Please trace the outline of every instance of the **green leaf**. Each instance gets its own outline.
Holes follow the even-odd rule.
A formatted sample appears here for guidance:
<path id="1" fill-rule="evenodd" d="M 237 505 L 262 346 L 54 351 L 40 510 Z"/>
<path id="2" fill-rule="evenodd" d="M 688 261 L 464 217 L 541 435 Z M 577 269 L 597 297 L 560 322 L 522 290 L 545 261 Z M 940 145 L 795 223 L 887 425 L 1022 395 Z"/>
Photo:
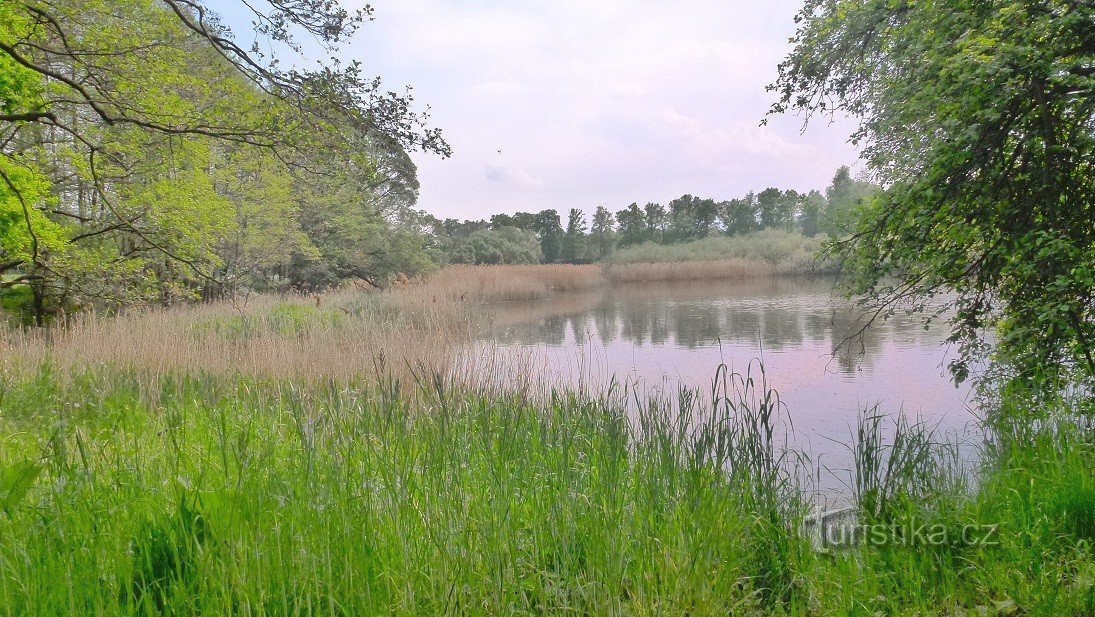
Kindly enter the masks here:
<path id="1" fill-rule="evenodd" d="M 25 461 L 9 467 L 0 472 L 0 508 L 10 515 L 12 510 L 25 496 L 42 470 L 41 466 L 33 462 Z"/>

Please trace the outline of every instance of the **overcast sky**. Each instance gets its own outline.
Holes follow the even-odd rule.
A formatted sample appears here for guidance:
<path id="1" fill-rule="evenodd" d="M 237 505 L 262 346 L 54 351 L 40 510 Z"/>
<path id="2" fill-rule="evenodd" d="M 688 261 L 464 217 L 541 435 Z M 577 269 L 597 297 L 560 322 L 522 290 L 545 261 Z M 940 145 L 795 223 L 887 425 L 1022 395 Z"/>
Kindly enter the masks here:
<path id="1" fill-rule="evenodd" d="M 599 204 L 617 210 L 634 202 L 666 202 L 685 193 L 724 199 L 772 186 L 802 190 L 825 187 L 839 165 L 856 163 L 857 152 L 847 141 L 852 124 L 816 122 L 802 135 L 800 117 L 774 117 L 766 127 L 759 126 L 774 97 L 764 89 L 775 78 L 777 62 L 787 53 L 800 0 L 685 0 L 663 1 L 584 0 L 372 0 L 376 16 L 342 52 L 362 61 L 369 72 L 381 75 L 389 89 L 413 84 L 418 103 L 431 105 L 432 124 L 442 128 L 455 153 L 450 159 L 415 153 L 421 184 L 420 207 L 440 217 L 484 218 L 495 212 L 580 207 L 589 215 Z"/>

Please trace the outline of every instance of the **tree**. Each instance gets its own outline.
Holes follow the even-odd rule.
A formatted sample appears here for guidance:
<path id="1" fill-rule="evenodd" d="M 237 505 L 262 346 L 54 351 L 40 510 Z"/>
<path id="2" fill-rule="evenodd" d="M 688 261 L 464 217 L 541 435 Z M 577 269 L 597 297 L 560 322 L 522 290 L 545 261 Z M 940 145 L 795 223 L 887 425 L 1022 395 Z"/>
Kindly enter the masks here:
<path id="1" fill-rule="evenodd" d="M 739 235 L 753 232 L 759 229 L 756 198 L 751 191 L 743 198 L 731 200 L 720 204 L 720 218 L 725 232 L 730 235 Z"/>
<path id="2" fill-rule="evenodd" d="M 859 212 L 869 204 L 870 198 L 877 192 L 878 187 L 869 182 L 852 179 L 848 166 L 842 166 L 837 170 L 831 183 L 826 192 L 826 207 L 819 222 L 819 229 L 832 237 L 844 237 L 852 233 L 859 216 Z"/>
<path id="3" fill-rule="evenodd" d="M 1067 381 L 1086 382 L 1088 393 L 1095 378 L 1095 67 L 1095 3 L 1079 0 L 1032 0 L 1028 2 L 937 3 L 809 0 L 800 14 L 793 52 L 779 65 L 774 112 L 797 110 L 807 115 L 840 110 L 861 118 L 857 137 L 868 167 L 885 189 L 864 206 L 850 237 L 835 246 L 853 275 L 851 291 L 863 295 L 878 315 L 887 315 L 902 303 L 923 309 L 932 298 L 954 309 L 951 339 L 962 343 L 963 354 L 950 367 L 959 380 L 967 375 L 970 360 L 985 353 L 983 333 L 994 332 L 994 369 L 1028 384 L 1040 375 L 1056 387 Z"/>
<path id="4" fill-rule="evenodd" d="M 583 259 L 585 252 L 585 239 L 586 226 L 584 215 L 580 209 L 570 209 L 568 216 L 568 223 L 563 240 L 561 254 L 561 260 L 571 263 L 575 263 Z"/>
<path id="5" fill-rule="evenodd" d="M 757 208 L 761 227 L 767 228 L 788 227 L 793 221 L 793 205 L 796 201 L 797 193 L 790 191 L 786 194 L 781 190 L 774 188 L 768 188 L 757 195 Z"/>
<path id="6" fill-rule="evenodd" d="M 544 261 L 549 263 L 557 261 L 560 257 L 564 232 L 561 226 L 560 216 L 555 209 L 546 209 L 536 214 L 535 229 L 539 238 Z"/>
<path id="7" fill-rule="evenodd" d="M 417 195 L 417 182 L 406 149 L 418 148 L 447 155 L 449 146 L 412 110 L 409 94 L 387 94 L 354 63 L 329 62 L 317 69 L 281 68 L 296 65 L 240 45 L 210 10 L 211 3 L 194 0 L 14 0 L 0 5 L 0 221 L 0 290 L 30 287 L 36 323 L 42 324 L 48 310 L 93 305 L 112 306 L 136 300 L 227 293 L 239 286 L 267 285 L 283 279 L 291 257 L 314 250 L 297 224 L 301 210 L 294 184 L 315 185 L 332 176 L 366 178 L 359 187 L 368 200 L 344 203 L 340 207 L 373 213 L 376 225 L 397 229 L 392 217 Z M 304 34 L 330 53 L 368 17 L 368 10 L 352 14 L 330 0 L 295 0 L 291 2 L 239 3 L 239 9 L 254 14 L 256 32 L 290 54 L 302 51 L 293 36 Z M 369 161 L 349 170 L 333 153 L 362 152 Z M 382 245 L 361 248 L 374 254 Z"/>
<path id="8" fill-rule="evenodd" d="M 655 203 L 647 203 L 644 207 L 645 222 L 649 239 L 660 244 L 665 241 L 665 233 L 668 226 L 668 215 L 665 209 L 662 205 Z"/>
<path id="9" fill-rule="evenodd" d="M 818 190 L 812 190 L 802 199 L 801 212 L 799 223 L 802 234 L 806 237 L 813 237 L 819 233 L 822 216 L 826 209 L 827 203 L 826 199 Z"/>
<path id="10" fill-rule="evenodd" d="M 627 208 L 616 212 L 616 219 L 618 223 L 618 240 L 619 246 L 624 247 L 643 243 L 649 239 L 644 213 L 639 207 L 637 203 L 633 203 Z"/>
<path id="11" fill-rule="evenodd" d="M 591 232 L 591 238 L 595 253 L 594 257 L 598 259 L 602 258 L 611 253 L 615 243 L 615 232 L 613 226 L 613 216 L 611 212 L 603 206 L 598 206 L 593 217 Z"/>
<path id="12" fill-rule="evenodd" d="M 450 256 L 451 263 L 476 264 L 529 264 L 538 263 L 541 259 L 540 242 L 534 232 L 514 227 L 501 227 L 474 231 L 460 242 L 453 250 Z"/>
<path id="13" fill-rule="evenodd" d="M 670 235 L 673 241 L 682 242 L 703 238 L 707 236 L 714 227 L 718 219 L 719 211 L 717 203 L 710 199 L 703 199 L 687 194 L 669 202 L 670 218 Z"/>

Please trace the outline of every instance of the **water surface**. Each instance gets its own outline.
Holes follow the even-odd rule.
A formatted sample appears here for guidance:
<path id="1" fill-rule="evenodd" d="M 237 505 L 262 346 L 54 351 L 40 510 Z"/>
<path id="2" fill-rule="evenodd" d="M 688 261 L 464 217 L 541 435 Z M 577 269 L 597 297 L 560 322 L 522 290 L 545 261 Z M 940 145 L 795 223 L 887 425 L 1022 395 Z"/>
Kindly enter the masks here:
<path id="1" fill-rule="evenodd" d="M 778 391 L 793 427 L 793 443 L 827 466 L 846 467 L 850 459 L 846 446 L 860 410 L 877 404 L 888 414 L 902 410 L 936 428 L 940 434 L 967 440 L 975 433 L 970 388 L 954 386 L 945 366 L 956 352 L 946 346 L 944 326 L 925 327 L 920 317 L 900 315 L 865 329 L 861 313 L 834 292 L 832 280 L 775 279 L 743 282 L 616 287 L 602 292 L 563 296 L 550 301 L 499 305 L 493 309 L 491 331 L 483 337 L 501 351 L 532 354 L 553 378 L 570 383 L 604 383 L 612 376 L 670 390 L 680 385 L 709 388 L 717 366 L 724 362 L 730 369 L 745 372 L 752 361 L 762 360 L 769 383 Z"/>

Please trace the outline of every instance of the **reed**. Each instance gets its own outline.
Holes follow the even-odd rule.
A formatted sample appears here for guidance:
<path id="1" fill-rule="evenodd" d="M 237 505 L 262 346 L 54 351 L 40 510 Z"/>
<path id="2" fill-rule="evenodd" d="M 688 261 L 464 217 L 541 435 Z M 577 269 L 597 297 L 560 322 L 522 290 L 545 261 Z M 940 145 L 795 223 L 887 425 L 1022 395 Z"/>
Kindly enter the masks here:
<path id="1" fill-rule="evenodd" d="M 61 369 L 100 366 L 139 370 L 147 375 L 182 374 L 242 375 L 271 379 L 290 378 L 309 381 L 336 379 L 358 379 L 375 374 L 378 368 L 392 369 L 409 378 L 410 368 L 443 372 L 450 366 L 474 333 L 473 318 L 466 308 L 450 302 L 431 304 L 412 294 L 361 294 L 333 293 L 321 297 L 255 296 L 245 304 L 222 302 L 181 307 L 138 309 L 119 316 L 80 315 L 48 331 L 5 330 L 0 333 L 1 364 L 47 362 Z"/>
<path id="2" fill-rule="evenodd" d="M 635 283 L 687 282 L 698 282 L 724 280 L 743 280 L 770 277 L 775 275 L 775 268 L 766 263 L 741 259 L 723 259 L 721 260 L 677 262 L 644 262 L 613 265 L 606 268 L 605 276 L 612 284 Z"/>
<path id="3" fill-rule="evenodd" d="M 422 282 L 420 292 L 434 297 L 476 302 L 540 300 L 563 294 L 593 290 L 602 287 L 604 283 L 600 269 L 593 265 L 546 264 L 542 265 L 521 265 L 479 266 L 457 265 L 449 266 Z"/>
<path id="4" fill-rule="evenodd" d="M 557 389 L 526 394 L 502 384 L 479 390 L 439 373 L 416 371 L 409 383 L 393 372 L 358 381 L 255 378 L 165 369 L 153 383 L 137 368 L 23 363 L 0 375 L 0 615 L 294 614 L 1032 614 L 1090 614 L 1095 605 L 1095 440 L 1087 424 L 1072 422 L 1064 409 L 1042 410 L 1044 420 L 1008 430 L 1025 442 L 1000 439 L 1000 457 L 985 462 L 973 490 L 941 489 L 914 476 L 937 474 L 923 426 L 897 422 L 894 435 L 883 435 L 878 413 L 867 413 L 857 431 L 860 505 L 885 503 L 863 521 L 942 528 L 949 534 L 942 542 L 901 535 L 818 553 L 799 530 L 805 506 L 798 467 L 780 438 L 782 406 L 762 375 L 718 373 L 710 394 L 684 389 L 669 399 L 617 385 L 600 392 Z M 252 337 L 251 326 L 226 321 L 210 327 L 225 337 Z M 295 318 L 280 316 L 261 327 L 299 333 Z M 970 528 L 989 535 L 961 537 Z"/>

